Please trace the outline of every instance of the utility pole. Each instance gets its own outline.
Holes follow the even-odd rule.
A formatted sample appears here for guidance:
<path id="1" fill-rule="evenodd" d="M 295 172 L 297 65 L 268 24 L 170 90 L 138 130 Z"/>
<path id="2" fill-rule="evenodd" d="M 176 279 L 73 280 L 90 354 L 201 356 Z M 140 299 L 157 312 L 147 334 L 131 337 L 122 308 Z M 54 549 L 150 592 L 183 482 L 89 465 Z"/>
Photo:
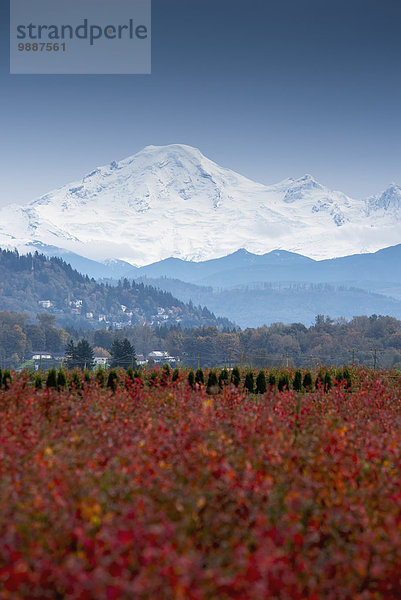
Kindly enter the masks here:
<path id="1" fill-rule="evenodd" d="M 374 355 L 374 370 L 376 370 L 377 358 L 377 348 L 375 348 L 373 349 Z"/>

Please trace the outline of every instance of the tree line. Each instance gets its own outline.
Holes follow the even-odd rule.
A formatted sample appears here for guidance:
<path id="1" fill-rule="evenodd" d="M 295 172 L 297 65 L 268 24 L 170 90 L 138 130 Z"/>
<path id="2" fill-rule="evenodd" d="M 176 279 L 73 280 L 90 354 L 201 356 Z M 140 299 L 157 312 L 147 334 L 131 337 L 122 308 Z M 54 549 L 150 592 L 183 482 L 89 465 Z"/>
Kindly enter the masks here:
<path id="1" fill-rule="evenodd" d="M 30 322 L 26 315 L 3 310 L 0 314 L 0 358 L 3 363 L 13 367 L 17 366 L 33 352 L 45 351 L 64 355 L 67 344 L 72 340 L 75 345 L 85 338 L 96 354 L 109 353 L 114 342 L 126 339 L 135 351 L 136 356 L 141 355 L 146 359 L 151 350 L 160 350 L 179 358 L 181 363 L 191 367 L 247 365 L 256 368 L 268 366 L 311 366 L 319 363 L 336 365 L 351 364 L 361 364 L 382 367 L 401 368 L 401 321 L 392 317 L 372 315 L 355 317 L 349 321 L 342 319 L 334 320 L 322 315 L 317 316 L 314 325 L 308 328 L 300 323 L 285 325 L 279 322 L 269 326 L 249 329 L 208 327 L 186 329 L 178 325 L 170 327 L 165 326 L 153 328 L 146 324 L 117 330 L 103 329 L 88 331 L 76 329 L 72 327 L 61 328 L 57 326 L 53 315 L 43 314 L 38 316 L 37 322 Z"/>

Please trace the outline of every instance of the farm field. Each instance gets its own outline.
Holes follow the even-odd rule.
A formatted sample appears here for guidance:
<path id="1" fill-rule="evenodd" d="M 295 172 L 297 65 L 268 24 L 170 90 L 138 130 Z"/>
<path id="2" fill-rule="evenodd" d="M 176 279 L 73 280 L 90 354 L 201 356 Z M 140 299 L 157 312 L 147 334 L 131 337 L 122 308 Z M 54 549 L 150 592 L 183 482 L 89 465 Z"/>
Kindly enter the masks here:
<path id="1" fill-rule="evenodd" d="M 13 376 L 12 383 L 4 375 L 0 398 L 0 599 L 143 600 L 255 600 L 273 598 L 288 600 L 396 600 L 401 594 L 401 378 L 384 371 L 351 369 L 352 383 L 332 375 L 333 387 L 320 385 L 307 392 L 293 390 L 294 372 L 287 371 L 291 389 L 280 391 L 271 382 L 265 393 L 251 394 L 244 391 L 244 372 L 238 386 L 227 384 L 207 390 L 205 385 L 188 384 L 188 370 L 174 373 L 161 369 L 133 379 L 121 371 L 108 388 L 102 375 L 68 374 L 58 389 L 22 374 Z"/>

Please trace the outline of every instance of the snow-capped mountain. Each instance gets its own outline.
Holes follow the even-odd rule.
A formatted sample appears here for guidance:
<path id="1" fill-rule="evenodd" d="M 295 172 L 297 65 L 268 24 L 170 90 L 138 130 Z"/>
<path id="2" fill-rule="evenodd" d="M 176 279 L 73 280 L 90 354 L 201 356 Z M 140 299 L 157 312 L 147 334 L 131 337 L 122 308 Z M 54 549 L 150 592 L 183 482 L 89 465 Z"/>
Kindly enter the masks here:
<path id="1" fill-rule="evenodd" d="M 375 215 L 375 218 L 382 218 L 386 219 L 390 214 L 393 217 L 401 218 L 401 187 L 393 183 L 390 187 L 381 194 L 372 197 L 367 200 L 367 215 Z"/>
<path id="2" fill-rule="evenodd" d="M 250 180 L 207 159 L 196 149 L 181 144 L 159 147 L 149 146 L 132 157 L 96 169 L 77 182 L 67 185 L 23 206 L 9 205 L 0 210 L 0 246 L 28 250 L 32 244 L 54 246 L 95 260 L 120 259 L 139 266 L 170 257 L 199 261 L 227 255 L 241 248 L 259 254 L 279 248 L 320 259 L 372 251 L 401 242 L 401 188 L 393 184 L 381 195 L 364 200 L 354 200 L 340 192 L 328 190 L 309 174 L 297 179 L 289 178 L 275 185 L 267 186 Z"/>

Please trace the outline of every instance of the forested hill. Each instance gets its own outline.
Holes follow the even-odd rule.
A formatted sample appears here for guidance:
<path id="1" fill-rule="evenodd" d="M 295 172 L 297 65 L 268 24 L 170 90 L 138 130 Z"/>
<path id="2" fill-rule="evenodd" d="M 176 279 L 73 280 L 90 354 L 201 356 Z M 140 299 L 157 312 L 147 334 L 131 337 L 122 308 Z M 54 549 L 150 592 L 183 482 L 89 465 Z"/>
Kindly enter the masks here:
<path id="1" fill-rule="evenodd" d="M 41 254 L 20 255 L 17 251 L 0 250 L 0 310 L 9 310 L 29 313 L 32 317 L 41 312 L 48 312 L 55 315 L 59 324 L 85 328 L 96 328 L 100 326 L 119 328 L 146 322 L 155 326 L 163 324 L 167 325 L 180 323 L 182 327 L 213 326 L 228 327 L 232 324 L 227 319 L 215 317 L 207 308 L 195 307 L 191 302 L 187 304 L 175 298 L 169 293 L 141 283 L 130 282 L 126 279 L 119 282 L 118 286 L 97 283 L 92 279 L 79 273 L 63 260 L 56 257 L 48 258 Z"/>

